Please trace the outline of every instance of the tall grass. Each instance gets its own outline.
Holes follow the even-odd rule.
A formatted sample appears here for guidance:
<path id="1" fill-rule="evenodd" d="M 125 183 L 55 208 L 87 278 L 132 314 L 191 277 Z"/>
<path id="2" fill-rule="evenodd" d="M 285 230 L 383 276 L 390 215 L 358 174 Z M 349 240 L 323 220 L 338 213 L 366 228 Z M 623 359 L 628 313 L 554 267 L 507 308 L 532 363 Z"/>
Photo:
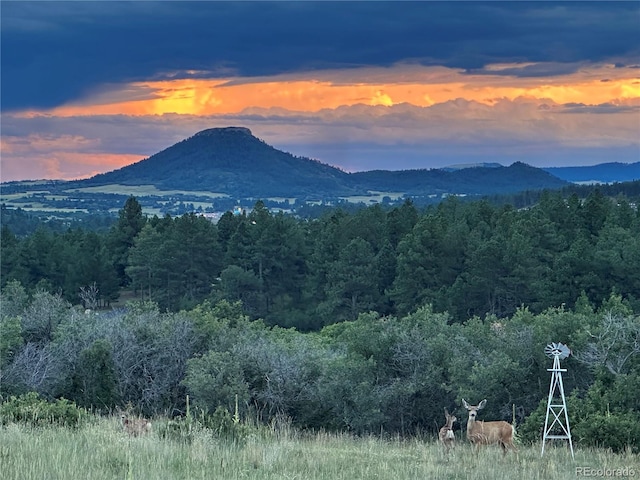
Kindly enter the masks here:
<path id="1" fill-rule="evenodd" d="M 574 461 L 565 446 L 546 448 L 542 459 L 539 447 L 521 447 L 518 456 L 510 454 L 503 458 L 500 448 L 484 448 L 476 455 L 468 444 L 461 441 L 449 456 L 445 456 L 440 445 L 433 440 L 385 440 L 373 437 L 357 438 L 344 434 L 313 433 L 301 434 L 290 428 L 254 429 L 241 443 L 219 440 L 207 430 L 198 430 L 191 435 L 189 442 L 174 441 L 155 434 L 134 438 L 123 433 L 117 419 L 102 419 L 75 430 L 60 427 L 38 428 L 12 424 L 0 429 L 0 476 L 6 480 L 46 479 L 50 480 L 167 479 L 298 479 L 303 480 L 326 479 L 391 479 L 395 480 L 444 479 L 510 480 L 515 479 L 576 479 L 576 466 L 603 469 L 631 468 L 640 478 L 640 457 L 629 453 L 616 455 L 603 450 L 577 450 Z"/>

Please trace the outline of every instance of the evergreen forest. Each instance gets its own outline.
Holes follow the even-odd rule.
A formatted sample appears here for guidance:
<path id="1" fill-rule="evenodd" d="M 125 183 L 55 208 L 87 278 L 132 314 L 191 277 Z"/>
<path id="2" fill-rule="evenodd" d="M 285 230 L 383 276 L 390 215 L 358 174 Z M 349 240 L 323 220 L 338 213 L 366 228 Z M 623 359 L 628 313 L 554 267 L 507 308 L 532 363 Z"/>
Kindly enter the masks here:
<path id="1" fill-rule="evenodd" d="M 539 440 L 544 419 L 551 363 L 543 348 L 551 342 L 565 342 L 574 352 L 563 364 L 572 426 L 576 442 L 619 450 L 640 448 L 640 213 L 633 201 L 608 197 L 596 188 L 585 197 L 545 191 L 535 206 L 519 209 L 482 200 L 466 202 L 454 197 L 420 209 L 410 201 L 394 207 L 375 205 L 353 211 L 330 209 L 314 220 L 271 213 L 261 200 L 243 215 L 224 214 L 216 225 L 196 214 L 147 218 L 134 196 L 128 199 L 111 228 L 87 229 L 75 225 L 63 231 L 40 228 L 24 236 L 2 227 L 2 305 L 0 334 L 0 394 L 4 398 L 34 392 L 49 400 L 65 398 L 87 408 L 105 412 L 128 404 L 144 415 L 184 416 L 188 396 L 204 416 L 223 410 L 266 422 L 286 417 L 298 428 L 408 435 L 438 431 L 444 406 L 465 419 L 460 400 L 488 400 L 482 419 L 515 420 L 521 440 Z"/>

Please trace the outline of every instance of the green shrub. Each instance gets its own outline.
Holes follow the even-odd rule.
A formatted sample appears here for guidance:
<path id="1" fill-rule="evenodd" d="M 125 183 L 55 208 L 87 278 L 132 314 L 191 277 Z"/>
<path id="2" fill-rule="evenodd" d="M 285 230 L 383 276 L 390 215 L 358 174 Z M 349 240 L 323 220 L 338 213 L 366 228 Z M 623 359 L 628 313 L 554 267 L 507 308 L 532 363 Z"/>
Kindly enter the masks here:
<path id="1" fill-rule="evenodd" d="M 576 442 L 582 446 L 610 448 L 615 454 L 625 451 L 629 446 L 635 454 L 640 450 L 640 418 L 637 414 L 629 413 L 596 413 L 589 415 L 572 427 L 572 435 Z"/>
<path id="2" fill-rule="evenodd" d="M 544 427 L 547 400 L 545 399 L 540 402 L 538 406 L 525 420 L 522 424 L 518 426 L 517 431 L 518 437 L 520 441 L 526 444 L 532 444 L 542 439 Z"/>
<path id="3" fill-rule="evenodd" d="M 91 417 L 89 413 L 85 410 L 76 406 L 76 404 L 65 399 L 59 399 L 54 402 L 49 402 L 42 398 L 35 392 L 30 392 L 19 396 L 12 396 L 0 405 L 0 422 L 4 425 L 11 423 L 20 423 L 36 427 L 56 425 L 54 426 L 78 427 L 86 423 Z"/>
<path id="4" fill-rule="evenodd" d="M 174 441 L 180 443 L 191 444 L 194 438 L 195 431 L 199 430 L 198 425 L 194 422 L 187 418 L 182 417 L 164 422 L 154 422 L 154 428 L 158 435 L 161 439 Z"/>
<path id="5" fill-rule="evenodd" d="M 161 438 L 189 444 L 193 441 L 196 432 L 208 431 L 215 437 L 219 439 L 236 443 L 241 443 L 245 441 L 251 431 L 251 427 L 238 421 L 237 417 L 233 416 L 223 407 L 218 407 L 212 415 L 201 409 L 198 409 L 198 413 L 194 415 L 190 413 L 186 416 L 173 419 L 163 423 L 157 424 L 156 430 Z"/>
<path id="6" fill-rule="evenodd" d="M 240 422 L 237 416 L 232 416 L 226 408 L 220 406 L 216 408 L 213 414 L 206 417 L 207 426 L 211 429 L 214 435 L 221 439 L 234 442 L 235 443 L 241 443 L 245 441 L 251 429 L 249 426 Z"/>

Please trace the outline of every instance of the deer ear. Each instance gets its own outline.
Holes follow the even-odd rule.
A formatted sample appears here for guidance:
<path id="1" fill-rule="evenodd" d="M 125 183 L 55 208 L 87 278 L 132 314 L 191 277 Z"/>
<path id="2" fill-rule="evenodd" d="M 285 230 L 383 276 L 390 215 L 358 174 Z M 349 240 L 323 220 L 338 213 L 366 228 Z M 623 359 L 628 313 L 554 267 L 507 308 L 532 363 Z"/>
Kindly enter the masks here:
<path id="1" fill-rule="evenodd" d="M 465 400 L 463 399 L 462 398 L 462 403 L 464 407 L 468 410 L 469 410 L 469 406 Z"/>
<path id="2" fill-rule="evenodd" d="M 449 413 L 447 408 L 445 406 L 444 411 L 446 419 L 447 418 L 449 417 Z"/>
<path id="3" fill-rule="evenodd" d="M 483 400 L 482 401 L 478 406 L 478 410 L 484 408 L 485 404 L 486 406 L 487 400 L 485 399 Z"/>

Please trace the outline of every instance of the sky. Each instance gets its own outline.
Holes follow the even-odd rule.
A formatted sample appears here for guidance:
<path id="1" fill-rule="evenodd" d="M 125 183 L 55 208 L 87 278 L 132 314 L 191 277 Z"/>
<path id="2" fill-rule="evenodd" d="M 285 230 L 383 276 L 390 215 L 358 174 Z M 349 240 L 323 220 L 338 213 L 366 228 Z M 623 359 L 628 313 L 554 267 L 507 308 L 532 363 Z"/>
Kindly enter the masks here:
<path id="1" fill-rule="evenodd" d="M 636 1 L 509 2 L 261 1 L 94 1 L 1 1 L 0 6 L 0 133 L 0 180 L 85 178 L 139 161 L 209 127 L 242 126 L 275 148 L 315 159 L 348 171 L 424 169 L 480 162 L 512 163 L 518 160 L 539 167 L 640 161 L 640 3 Z"/>

